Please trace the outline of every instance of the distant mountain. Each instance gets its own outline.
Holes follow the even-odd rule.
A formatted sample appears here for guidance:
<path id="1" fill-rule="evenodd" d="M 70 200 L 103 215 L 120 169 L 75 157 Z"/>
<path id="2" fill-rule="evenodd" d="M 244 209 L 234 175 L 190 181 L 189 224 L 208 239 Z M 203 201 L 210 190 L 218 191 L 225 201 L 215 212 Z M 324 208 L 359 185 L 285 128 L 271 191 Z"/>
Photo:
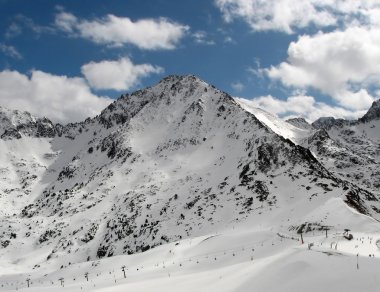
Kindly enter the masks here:
<path id="1" fill-rule="evenodd" d="M 330 132 L 299 128 L 251 106 L 244 100 L 237 100 L 194 76 L 169 76 L 156 85 L 121 97 L 106 108 L 96 117 L 64 126 L 54 125 L 47 119 L 36 119 L 28 114 L 1 109 L 4 118 L 0 129 L 4 130 L 0 144 L 0 204 L 4 207 L 0 211 L 0 257 L 13 262 L 42 263 L 55 265 L 96 259 L 108 256 L 141 252 L 162 244 L 233 227 L 239 224 L 248 224 L 252 227 L 267 226 L 278 229 L 295 230 L 307 221 L 313 226 L 322 226 L 330 214 L 326 207 L 329 201 L 340 197 L 347 205 L 364 214 L 380 220 L 379 195 L 371 188 L 363 189 L 354 183 L 359 181 L 340 174 L 314 153 L 314 147 L 331 142 Z M 367 124 L 349 137 L 358 137 L 362 129 L 371 129 L 372 124 Z M 32 261 L 24 254 L 36 254 Z M 373 149 L 378 155 L 379 142 Z M 15 135 L 4 134 L 15 130 Z"/>
<path id="2" fill-rule="evenodd" d="M 312 126 L 317 129 L 320 129 L 329 130 L 333 127 L 341 127 L 346 126 L 353 125 L 357 122 L 355 121 L 348 120 L 342 119 L 337 119 L 333 117 L 321 117 L 312 123 Z"/>
<path id="3" fill-rule="evenodd" d="M 286 122 L 298 128 L 306 130 L 310 130 L 314 127 L 312 125 L 307 122 L 304 118 L 294 118 L 286 120 Z"/>
<path id="4" fill-rule="evenodd" d="M 374 192 L 380 194 L 380 174 L 379 170 L 380 160 L 380 118 L 379 109 L 380 101 L 376 101 L 364 116 L 358 120 L 354 121 L 348 121 L 340 119 L 336 119 L 332 120 L 328 117 L 326 120 L 320 119 L 312 124 L 315 128 L 326 130 L 327 137 L 324 144 L 316 139 L 309 139 L 308 147 L 312 150 L 316 151 L 320 157 L 320 161 L 331 170 L 340 176 Z"/>
<path id="5" fill-rule="evenodd" d="M 0 106 L 0 138 L 4 140 L 7 139 L 14 139 L 12 138 L 20 139 L 22 135 L 26 136 L 39 137 L 55 137 L 58 133 L 59 126 L 56 127 L 49 119 L 45 118 L 37 118 L 33 116 L 27 112 L 23 112 L 16 110 L 10 110 Z"/>
<path id="6" fill-rule="evenodd" d="M 256 115 L 259 119 L 279 135 L 290 139 L 295 143 L 309 149 L 317 159 L 320 162 L 330 171 L 340 178 L 350 181 L 379 195 L 380 193 L 380 174 L 379 170 L 380 160 L 380 122 L 379 107 L 380 101 L 375 101 L 372 106 L 362 118 L 355 120 L 336 119 L 332 117 L 322 117 L 312 123 L 311 128 L 302 118 L 290 119 L 285 122 L 276 117 L 271 118 L 263 117 L 263 115 Z M 245 103 L 249 107 L 251 101 L 247 101 L 236 99 L 240 102 Z M 254 113 L 263 111 L 259 109 L 254 109 L 249 109 Z M 275 125 L 272 121 L 276 121 Z"/>

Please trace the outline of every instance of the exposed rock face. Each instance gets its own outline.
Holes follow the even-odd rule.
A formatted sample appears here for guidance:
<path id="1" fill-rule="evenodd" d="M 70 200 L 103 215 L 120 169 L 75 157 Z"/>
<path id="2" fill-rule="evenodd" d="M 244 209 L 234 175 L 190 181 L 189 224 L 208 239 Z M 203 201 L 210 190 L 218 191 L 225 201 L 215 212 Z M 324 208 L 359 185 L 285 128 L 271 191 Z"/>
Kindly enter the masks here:
<path id="1" fill-rule="evenodd" d="M 380 120 L 380 100 L 376 100 L 378 101 L 374 101 L 371 107 L 368 111 L 363 117 L 359 119 L 360 122 L 367 123 L 376 120 Z"/>
<path id="2" fill-rule="evenodd" d="M 21 139 L 22 136 L 21 135 L 17 130 L 18 129 L 11 128 L 7 128 L 0 137 L 1 139 L 6 140 L 17 139 Z"/>
<path id="3" fill-rule="evenodd" d="M 330 170 L 336 174 L 378 194 L 380 193 L 380 173 L 379 169 L 380 161 L 380 101 L 375 101 L 372 106 L 364 116 L 356 121 L 349 121 L 340 119 L 326 118 L 322 118 L 313 123 L 313 127 L 326 130 L 328 134 L 328 138 L 324 139 L 323 143 L 314 139 L 310 138 L 305 146 L 318 153 L 318 159 Z"/>
<path id="4" fill-rule="evenodd" d="M 23 136 L 34 137 L 40 137 L 51 138 L 55 137 L 58 133 L 56 127 L 49 119 L 45 118 L 37 118 L 33 116 L 27 112 L 23 112 L 16 110 L 9 110 L 0 106 L 0 139 L 19 139 Z"/>
<path id="5" fill-rule="evenodd" d="M 312 123 L 312 126 L 317 129 L 320 129 L 329 130 L 333 127 L 341 127 L 346 126 L 355 125 L 356 121 L 352 121 L 343 119 L 336 119 L 333 117 L 322 117 Z"/>
<path id="6" fill-rule="evenodd" d="M 292 125 L 298 128 L 307 130 L 311 130 L 313 127 L 312 125 L 307 122 L 304 118 L 292 118 L 285 121 Z"/>

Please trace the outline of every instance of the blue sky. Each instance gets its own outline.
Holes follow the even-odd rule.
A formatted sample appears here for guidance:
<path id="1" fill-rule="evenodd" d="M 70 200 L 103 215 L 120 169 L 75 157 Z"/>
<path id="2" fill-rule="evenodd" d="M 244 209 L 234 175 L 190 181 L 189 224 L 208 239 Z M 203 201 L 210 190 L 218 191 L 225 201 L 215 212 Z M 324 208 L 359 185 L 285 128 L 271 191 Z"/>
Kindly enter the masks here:
<path id="1" fill-rule="evenodd" d="M 373 65 L 380 60 L 380 20 L 380 1 L 314 0 L 270 0 L 266 1 L 252 0 L 150 0 L 106 1 L 0 0 L 0 105 L 29 111 L 38 115 L 45 115 L 59 122 L 76 121 L 96 114 L 111 101 L 124 93 L 154 84 L 168 74 L 194 74 L 232 95 L 251 99 L 253 104 L 282 117 L 303 116 L 311 121 L 321 116 L 330 116 L 354 118 L 363 114 L 373 101 L 378 98 L 380 69 Z"/>

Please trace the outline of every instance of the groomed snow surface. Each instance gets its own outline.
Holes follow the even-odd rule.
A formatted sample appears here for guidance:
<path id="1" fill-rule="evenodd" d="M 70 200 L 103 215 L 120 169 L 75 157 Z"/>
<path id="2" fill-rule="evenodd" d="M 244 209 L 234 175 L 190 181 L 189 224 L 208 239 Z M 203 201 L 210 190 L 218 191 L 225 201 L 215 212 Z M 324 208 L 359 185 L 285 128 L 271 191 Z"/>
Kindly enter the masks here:
<path id="1" fill-rule="evenodd" d="M 134 291 L 256 291 L 379 291 L 380 281 L 380 224 L 372 219 L 356 212 L 348 207 L 341 208 L 344 203 L 339 198 L 330 200 L 320 211 L 331 211 L 330 223 L 344 215 L 347 219 L 342 225 L 351 227 L 352 240 L 348 240 L 343 237 L 344 228 L 336 222 L 335 227 L 328 231 L 327 238 L 324 231 L 311 231 L 303 234 L 304 244 L 300 242 L 300 236 L 293 232 L 287 232 L 261 225 L 253 229 L 246 223 L 241 223 L 221 232 L 184 240 L 160 246 L 143 253 L 119 256 L 55 268 L 42 266 L 35 270 L 15 264 L 14 269 L 4 266 L 0 268 L 0 291 L 101 291 L 105 292 Z M 340 209 L 340 214 L 334 214 L 334 208 Z M 320 215 L 318 209 L 311 216 Z M 27 287 L 27 279 L 30 279 L 30 288 Z M 125 265 L 125 279 L 122 269 Z M 88 272 L 88 282 L 85 276 Z"/>

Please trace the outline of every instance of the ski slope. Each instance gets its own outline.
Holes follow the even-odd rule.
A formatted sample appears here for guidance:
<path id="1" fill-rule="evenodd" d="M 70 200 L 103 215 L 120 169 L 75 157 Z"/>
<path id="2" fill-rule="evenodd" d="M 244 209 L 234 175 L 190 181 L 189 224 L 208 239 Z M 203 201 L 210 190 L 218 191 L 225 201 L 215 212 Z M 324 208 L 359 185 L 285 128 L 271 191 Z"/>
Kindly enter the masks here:
<path id="1" fill-rule="evenodd" d="M 376 291 L 380 283 L 379 271 L 380 263 L 380 252 L 379 247 L 380 233 L 379 224 L 371 219 L 352 212 L 350 218 L 354 227 L 357 221 L 365 224 L 367 232 L 352 230 L 354 240 L 348 241 L 342 235 L 343 230 L 329 231 L 327 239 L 324 231 L 316 231 L 304 234 L 304 244 L 301 244 L 299 235 L 266 227 L 252 229 L 248 226 L 240 225 L 221 232 L 175 242 L 158 247 L 144 253 L 120 256 L 60 267 L 42 266 L 34 272 L 23 272 L 21 267 L 13 271 L 2 269 L 0 279 L 1 291 L 91 291 L 115 292 L 122 291 L 206 291 L 323 291 Z M 126 279 L 121 269 L 125 265 Z M 31 279 L 28 289 L 26 279 Z M 309 243 L 313 244 L 312 249 L 307 248 Z M 88 272 L 88 282 L 84 275 Z"/>
<path id="2" fill-rule="evenodd" d="M 280 225 L 270 226 L 263 223 L 252 228 L 252 222 L 241 222 L 224 230 L 159 246 L 144 253 L 116 256 L 99 260 L 73 264 L 45 263 L 33 270 L 26 266 L 18 265 L 2 266 L 0 270 L 0 291 L 101 291 L 106 292 L 131 291 L 199 291 L 299 291 L 376 291 L 380 283 L 379 271 L 380 263 L 380 223 L 347 207 L 339 197 L 330 200 L 310 214 L 309 220 L 325 217 L 325 222 L 334 226 L 326 235 L 324 230 L 312 230 L 303 233 L 303 245 L 299 233 Z M 349 241 L 343 237 L 344 228 L 349 228 L 354 238 Z M 27 279 L 30 279 L 30 288 L 27 287 Z M 126 279 L 122 270 L 125 265 Z M 88 282 L 85 276 L 88 272 Z"/>

